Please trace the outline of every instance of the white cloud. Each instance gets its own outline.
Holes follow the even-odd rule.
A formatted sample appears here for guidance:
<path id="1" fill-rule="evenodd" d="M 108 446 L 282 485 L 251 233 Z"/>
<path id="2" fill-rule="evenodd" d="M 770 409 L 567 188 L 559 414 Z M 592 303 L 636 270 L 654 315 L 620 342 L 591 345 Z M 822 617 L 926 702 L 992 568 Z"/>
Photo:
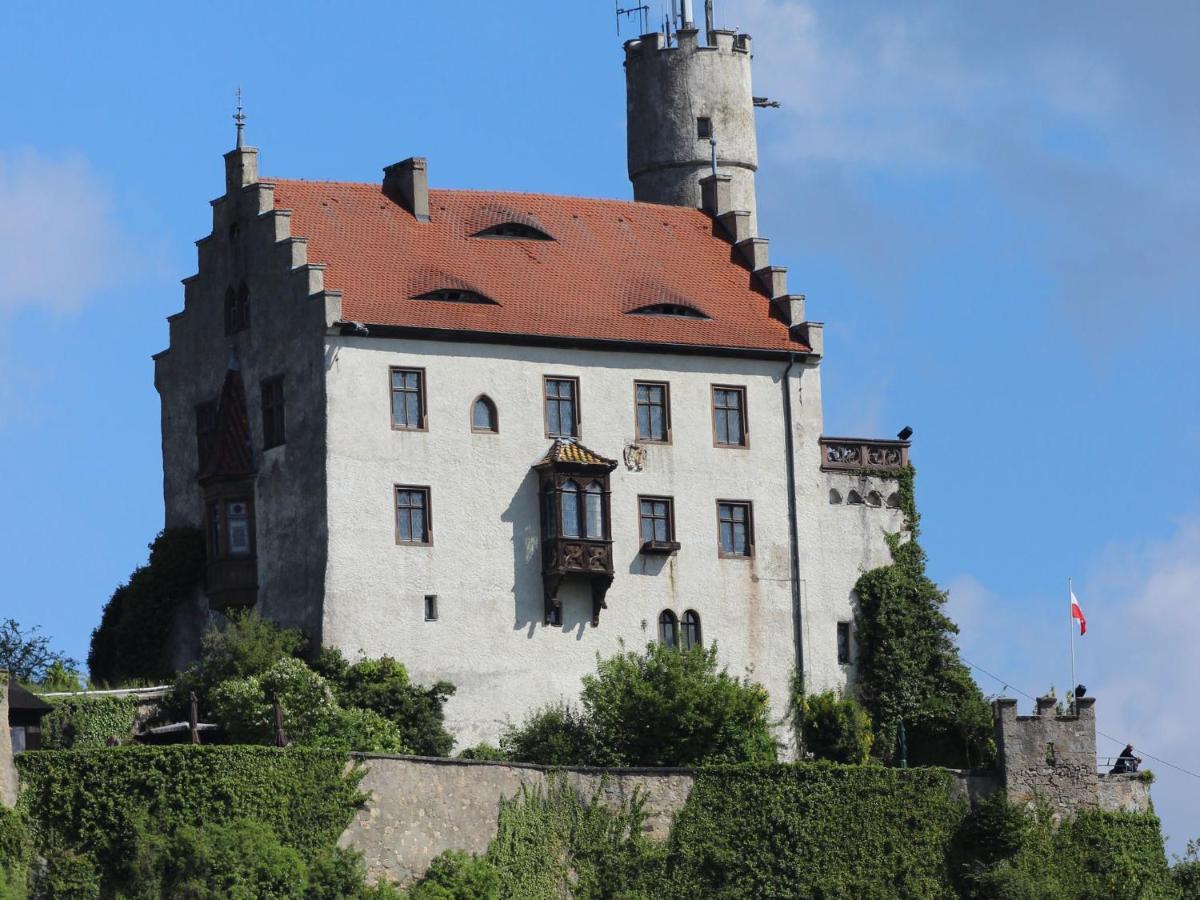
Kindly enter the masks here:
<path id="1" fill-rule="evenodd" d="M 1186 839 L 1200 837 L 1200 780 L 1148 757 L 1152 756 L 1200 774 L 1200 752 L 1196 740 L 1200 701 L 1190 688 L 1200 682 L 1200 602 L 1200 516 L 1181 521 L 1165 540 L 1107 546 L 1074 586 L 1088 619 L 1088 634 L 1076 640 L 1078 677 L 1097 698 L 1098 728 L 1108 736 L 1097 738 L 1100 756 L 1116 755 L 1125 742 L 1133 743 L 1157 778 L 1152 796 L 1174 852 L 1182 852 Z M 1033 604 L 998 596 L 970 575 L 950 581 L 951 599 L 947 612 L 961 625 L 964 656 L 1025 692 L 1038 694 L 1052 683 L 1063 684 L 1067 661 L 1067 606 L 1065 584 L 1056 598 L 1036 598 Z M 1001 685 L 977 672 L 976 677 L 986 693 L 1000 692 Z M 1023 708 L 1031 702 L 1020 697 Z"/>
<path id="2" fill-rule="evenodd" d="M 123 282 L 131 256 L 127 241 L 115 218 L 111 196 L 86 160 L 81 157 L 50 158 L 30 150 L 0 154 L 0 319 L 23 308 L 41 309 L 60 314 L 78 311 L 94 294 Z"/>

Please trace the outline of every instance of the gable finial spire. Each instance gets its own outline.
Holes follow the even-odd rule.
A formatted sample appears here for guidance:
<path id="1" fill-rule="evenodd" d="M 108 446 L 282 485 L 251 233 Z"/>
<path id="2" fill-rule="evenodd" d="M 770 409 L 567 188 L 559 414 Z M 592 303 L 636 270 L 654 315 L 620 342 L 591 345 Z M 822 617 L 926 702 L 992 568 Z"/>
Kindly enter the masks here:
<path id="1" fill-rule="evenodd" d="M 246 119 L 243 109 L 242 102 L 242 94 L 240 86 L 236 89 L 236 111 L 233 117 L 236 124 L 237 133 L 236 148 L 241 150 L 244 145 L 243 133 Z"/>

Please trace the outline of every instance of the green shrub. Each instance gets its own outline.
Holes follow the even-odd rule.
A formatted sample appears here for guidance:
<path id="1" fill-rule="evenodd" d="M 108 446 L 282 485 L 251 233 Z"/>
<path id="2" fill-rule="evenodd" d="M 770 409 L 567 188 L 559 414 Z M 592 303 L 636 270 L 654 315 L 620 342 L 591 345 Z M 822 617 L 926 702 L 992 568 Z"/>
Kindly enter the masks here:
<path id="1" fill-rule="evenodd" d="M 584 714 L 568 703 L 561 702 L 545 706 L 529 714 L 521 726 L 507 726 L 500 736 L 500 751 L 504 757 L 516 761 L 553 766 L 584 765 L 599 765 L 603 763 L 591 723 Z"/>
<path id="2" fill-rule="evenodd" d="M 98 900 L 102 895 L 102 881 L 101 874 L 91 857 L 71 849 L 56 847 L 42 851 L 47 861 L 44 869 L 38 870 L 32 880 L 32 893 L 34 897 L 70 900 Z"/>
<path id="3" fill-rule="evenodd" d="M 119 684 L 134 679 L 164 680 L 175 674 L 169 657 L 170 639 L 177 611 L 203 581 L 205 561 L 204 537 L 197 529 L 181 528 L 162 531 L 150 546 L 149 562 L 132 573 L 127 583 L 118 587 L 104 608 L 99 626 L 92 633 L 88 664 L 92 680 L 97 683 Z"/>
<path id="4" fill-rule="evenodd" d="M 624 766 L 691 766 L 709 762 L 774 762 L 777 748 L 771 733 L 768 694 L 762 686 L 747 679 L 739 679 L 718 668 L 716 645 L 680 651 L 652 642 L 643 653 L 627 652 L 597 662 L 597 673 L 583 678 L 582 702 L 599 748 L 598 764 L 612 760 Z"/>
<path id="5" fill-rule="evenodd" d="M 299 659 L 281 658 L 261 674 L 221 682 L 209 692 L 210 715 L 224 728 L 227 739 L 238 744 L 272 743 L 274 738 L 274 719 L 273 700 L 277 699 L 282 712 L 285 733 L 289 741 L 298 745 L 363 751 L 408 752 L 394 724 L 371 710 L 342 708 L 334 698 L 332 689 L 325 679 Z"/>
<path id="6" fill-rule="evenodd" d="M 0 803 L 0 900 L 22 900 L 25 895 L 25 886 L 31 854 L 30 838 L 21 816 L 14 810 Z"/>
<path id="7" fill-rule="evenodd" d="M 409 892 L 409 900 L 501 900 L 501 878 L 495 867 L 485 859 L 449 849 L 433 860 L 425 875 Z"/>
<path id="8" fill-rule="evenodd" d="M 453 747 L 454 737 L 444 728 L 444 704 L 455 691 L 454 685 L 444 681 L 427 688 L 412 684 L 404 665 L 392 658 L 365 659 L 348 666 L 337 650 L 324 650 L 315 667 L 328 678 L 341 705 L 373 711 L 396 726 L 402 743 L 415 753 L 427 756 L 447 756 Z"/>
<path id="9" fill-rule="evenodd" d="M 470 760 L 507 761 L 511 760 L 506 752 L 499 747 L 485 743 L 481 743 L 464 749 L 457 754 L 457 758 L 461 759 Z"/>
<path id="10" fill-rule="evenodd" d="M 1183 900 L 1200 900 L 1200 840 L 1189 840 L 1185 853 L 1181 859 L 1177 857 L 1171 869 L 1171 874 L 1173 882 Z"/>
<path id="11" fill-rule="evenodd" d="M 801 713 L 801 736 L 803 749 L 818 759 L 849 764 L 861 764 L 867 762 L 873 740 L 869 716 L 853 698 L 839 698 L 832 690 L 808 697 L 800 697 L 797 702 Z"/>
<path id="12" fill-rule="evenodd" d="M 42 746 L 46 749 L 81 749 L 107 746 L 109 738 L 115 737 L 124 742 L 130 739 L 134 724 L 137 705 L 136 698 L 85 694 L 77 696 L 47 699 L 54 709 L 42 719 Z"/>

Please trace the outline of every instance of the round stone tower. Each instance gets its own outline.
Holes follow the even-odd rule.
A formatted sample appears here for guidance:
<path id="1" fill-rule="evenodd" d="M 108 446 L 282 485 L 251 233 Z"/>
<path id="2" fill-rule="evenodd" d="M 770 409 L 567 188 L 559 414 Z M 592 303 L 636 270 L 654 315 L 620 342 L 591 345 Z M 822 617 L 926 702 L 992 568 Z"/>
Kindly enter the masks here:
<path id="1" fill-rule="evenodd" d="M 677 46 L 667 47 L 664 34 L 650 34 L 625 43 L 626 58 L 628 171 L 634 188 L 634 200 L 700 207 L 700 179 L 712 173 L 714 138 L 718 173 L 730 176 L 732 206 L 751 213 L 751 234 L 757 234 L 754 178 L 757 164 L 754 106 L 751 85 L 751 37 L 731 31 L 713 30 L 708 33 L 708 46 L 699 46 L 697 29 L 687 28 L 676 32 Z"/>

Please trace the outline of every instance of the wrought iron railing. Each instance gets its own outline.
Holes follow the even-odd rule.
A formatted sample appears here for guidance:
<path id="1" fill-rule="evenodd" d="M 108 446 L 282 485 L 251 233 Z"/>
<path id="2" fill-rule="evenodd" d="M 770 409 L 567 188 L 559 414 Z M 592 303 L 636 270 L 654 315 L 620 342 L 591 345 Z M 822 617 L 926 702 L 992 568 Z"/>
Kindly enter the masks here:
<path id="1" fill-rule="evenodd" d="M 910 442 L 898 440 L 884 440 L 857 438 L 821 437 L 819 441 L 821 452 L 821 466 L 822 470 L 845 471 L 885 471 L 898 469 L 907 465 Z"/>

